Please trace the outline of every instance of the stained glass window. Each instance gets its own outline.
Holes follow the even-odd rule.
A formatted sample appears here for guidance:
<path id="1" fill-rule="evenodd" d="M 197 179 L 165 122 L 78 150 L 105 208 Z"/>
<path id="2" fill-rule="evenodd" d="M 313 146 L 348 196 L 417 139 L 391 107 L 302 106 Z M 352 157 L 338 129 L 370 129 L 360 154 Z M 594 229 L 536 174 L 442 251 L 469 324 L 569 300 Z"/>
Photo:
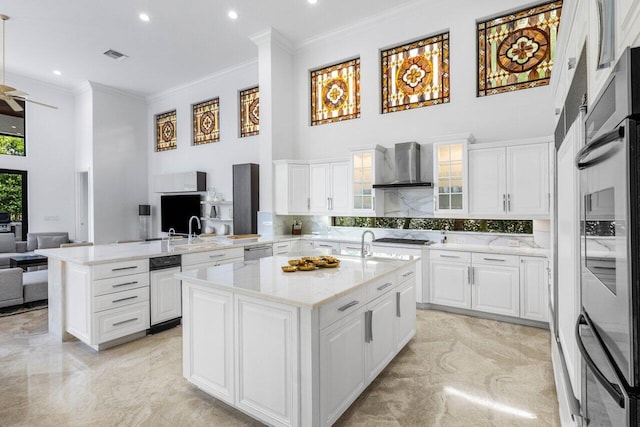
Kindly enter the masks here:
<path id="1" fill-rule="evenodd" d="M 555 54 L 557 33 L 560 21 L 562 1 L 555 1 L 481 22 L 477 23 L 478 45 L 478 97 L 546 85 L 549 84 Z"/>
<path id="2" fill-rule="evenodd" d="M 360 118 L 360 58 L 351 60 L 311 72 L 311 126 L 352 119 Z"/>
<path id="3" fill-rule="evenodd" d="M 157 115 L 156 116 L 156 152 L 172 150 L 177 148 L 177 134 L 176 125 L 177 121 L 176 110 Z"/>
<path id="4" fill-rule="evenodd" d="M 216 98 L 193 105 L 192 111 L 193 117 L 193 145 L 201 145 L 219 141 L 220 134 L 219 121 L 219 98 Z"/>
<path id="5" fill-rule="evenodd" d="M 382 99 L 382 113 L 386 113 L 422 107 L 449 102 L 449 32 L 441 34 L 381 51 Z"/>
<path id="6" fill-rule="evenodd" d="M 241 120 L 240 127 L 240 137 L 246 137 L 260 134 L 259 133 L 259 87 L 256 87 L 247 89 L 240 92 L 240 116 Z"/>

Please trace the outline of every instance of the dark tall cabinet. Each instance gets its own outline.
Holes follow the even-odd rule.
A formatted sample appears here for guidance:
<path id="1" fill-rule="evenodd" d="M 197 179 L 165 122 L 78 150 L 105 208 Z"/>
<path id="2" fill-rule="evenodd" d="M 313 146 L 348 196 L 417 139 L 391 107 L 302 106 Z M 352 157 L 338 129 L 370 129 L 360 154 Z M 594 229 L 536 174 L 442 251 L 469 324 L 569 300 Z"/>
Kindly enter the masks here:
<path id="1" fill-rule="evenodd" d="M 233 165 L 233 228 L 234 234 L 257 234 L 257 213 L 259 209 L 259 165 L 248 163 L 244 164 Z"/>

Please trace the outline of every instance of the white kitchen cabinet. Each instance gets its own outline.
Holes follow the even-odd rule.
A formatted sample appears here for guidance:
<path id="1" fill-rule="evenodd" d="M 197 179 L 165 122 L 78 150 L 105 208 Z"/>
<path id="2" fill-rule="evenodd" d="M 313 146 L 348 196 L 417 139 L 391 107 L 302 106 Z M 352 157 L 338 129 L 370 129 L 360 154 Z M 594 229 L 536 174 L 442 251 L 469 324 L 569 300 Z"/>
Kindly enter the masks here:
<path id="1" fill-rule="evenodd" d="M 310 211 L 314 213 L 327 213 L 335 215 L 345 214 L 349 212 L 350 192 L 350 172 L 351 166 L 349 162 L 333 162 L 331 163 L 322 163 L 312 164 L 309 166 L 310 182 Z"/>
<path id="2" fill-rule="evenodd" d="M 544 258 L 524 256 L 520 258 L 520 294 L 521 292 L 520 313 L 522 318 L 546 322 L 548 318 L 549 309 L 548 304 L 548 261 Z"/>
<path id="3" fill-rule="evenodd" d="M 396 346 L 396 352 L 401 350 L 415 334 L 416 330 L 416 286 L 420 283 L 412 278 L 408 281 L 401 283 L 398 287 L 395 293 L 396 303 L 396 309 L 394 321 L 394 331 Z"/>
<path id="4" fill-rule="evenodd" d="M 187 301 L 183 318 L 183 376 L 204 391 L 225 402 L 233 404 L 235 396 L 234 380 L 233 315 L 233 293 L 212 289 L 203 289 L 197 286 L 192 286 L 183 291 L 183 298 Z"/>
<path id="5" fill-rule="evenodd" d="M 153 178 L 153 188 L 155 193 L 193 192 L 198 191 L 206 191 L 206 172 L 195 171 L 191 172 L 155 175 Z"/>
<path id="6" fill-rule="evenodd" d="M 377 195 L 376 190 L 372 188 L 374 184 L 382 183 L 382 178 L 386 148 L 379 145 L 372 149 L 353 150 L 351 156 L 351 190 L 350 203 L 349 207 L 352 214 L 362 216 L 384 216 L 384 194 Z"/>
<path id="7" fill-rule="evenodd" d="M 407 245 L 396 245 L 385 243 L 372 243 L 371 253 L 380 253 L 394 255 L 407 255 L 424 257 L 425 253 L 422 246 L 417 246 L 410 247 Z M 416 283 L 414 292 L 415 296 L 415 302 L 420 303 L 424 303 L 428 302 L 429 293 L 428 286 L 428 282 L 429 278 L 427 273 L 428 269 L 428 258 L 426 263 L 420 262 L 416 264 L 416 272 L 415 270 Z"/>
<path id="8" fill-rule="evenodd" d="M 340 244 L 339 242 L 327 241 L 322 241 L 314 240 L 313 243 L 313 248 L 316 249 L 321 249 L 334 250 L 338 251 L 340 248 Z"/>
<path id="9" fill-rule="evenodd" d="M 471 285 L 472 290 L 471 301 L 471 306 L 473 310 L 516 317 L 520 315 L 519 302 L 519 279 L 518 256 L 478 254 L 473 253 L 472 258 Z"/>
<path id="10" fill-rule="evenodd" d="M 435 207 L 434 211 L 436 217 L 448 217 L 464 215 L 468 210 L 467 204 L 468 194 L 468 164 L 467 151 L 468 141 L 466 140 L 433 143 L 434 157 L 434 195 Z"/>
<path id="11" fill-rule="evenodd" d="M 320 371 L 321 395 L 320 408 L 322 425 L 332 425 L 339 417 L 353 402 L 366 386 L 365 371 L 365 320 L 364 309 L 360 309 L 321 331 L 320 336 Z"/>
<path id="12" fill-rule="evenodd" d="M 181 281 L 175 278 L 174 274 L 181 271 L 180 267 L 153 271 L 150 272 L 150 293 L 151 325 L 178 318 L 182 316 Z"/>
<path id="13" fill-rule="evenodd" d="M 396 297 L 395 293 L 386 293 L 368 306 L 368 310 L 365 313 L 365 321 L 369 323 L 364 325 L 368 332 L 365 332 L 365 341 L 368 343 L 366 353 L 366 362 L 367 384 L 374 380 L 377 376 L 392 359 L 396 353 L 396 347 L 394 337 L 396 309 Z"/>
<path id="14" fill-rule="evenodd" d="M 274 161 L 274 188 L 275 200 L 274 202 L 275 212 L 282 215 L 295 214 L 309 214 L 310 192 L 309 164 L 305 162 L 284 161 Z"/>
<path id="15" fill-rule="evenodd" d="M 228 248 L 216 250 L 184 254 L 182 256 L 182 270 L 205 268 L 244 260 L 244 251 L 243 247 L 234 247 L 232 248 Z"/>
<path id="16" fill-rule="evenodd" d="M 431 251 L 430 274 L 430 303 L 462 308 L 471 308 L 470 272 L 471 262 L 468 254 L 456 252 L 436 251 Z"/>
<path id="17" fill-rule="evenodd" d="M 549 143 L 537 143 L 504 147 L 482 148 L 469 149 L 469 214 L 476 217 L 513 217 L 517 218 L 528 217 L 548 217 L 550 201 L 549 178 Z"/>
<path id="18" fill-rule="evenodd" d="M 251 297 L 238 295 L 235 298 L 235 352 L 236 356 L 235 379 L 236 406 L 243 411 L 257 416 L 273 425 L 294 426 L 299 425 L 299 410 L 298 371 L 299 367 L 298 338 L 298 308 Z"/>
<path id="19" fill-rule="evenodd" d="M 291 251 L 292 247 L 292 242 L 288 241 L 284 242 L 278 242 L 273 244 L 273 255 L 285 255 L 289 253 Z"/>

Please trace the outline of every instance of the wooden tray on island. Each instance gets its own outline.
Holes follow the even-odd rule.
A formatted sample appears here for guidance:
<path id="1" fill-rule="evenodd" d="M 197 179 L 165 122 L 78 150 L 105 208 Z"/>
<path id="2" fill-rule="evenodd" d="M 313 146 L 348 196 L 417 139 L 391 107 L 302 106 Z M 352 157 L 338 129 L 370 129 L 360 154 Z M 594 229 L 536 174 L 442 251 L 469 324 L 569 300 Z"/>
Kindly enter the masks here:
<path id="1" fill-rule="evenodd" d="M 239 235 L 230 235 L 226 237 L 229 239 L 245 239 L 256 238 L 260 237 L 260 234 L 243 234 Z"/>

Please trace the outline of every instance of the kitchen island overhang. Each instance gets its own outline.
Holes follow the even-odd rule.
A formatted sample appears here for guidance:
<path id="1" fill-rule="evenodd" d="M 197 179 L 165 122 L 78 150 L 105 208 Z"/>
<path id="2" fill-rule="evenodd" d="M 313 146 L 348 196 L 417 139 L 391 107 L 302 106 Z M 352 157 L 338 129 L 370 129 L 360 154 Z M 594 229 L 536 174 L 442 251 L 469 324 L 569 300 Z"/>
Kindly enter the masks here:
<path id="1" fill-rule="evenodd" d="M 207 393 L 268 424 L 286 426 L 321 426 L 333 424 L 415 334 L 415 270 L 419 257 L 367 258 L 340 256 L 340 268 L 287 273 L 280 269 L 290 258 L 276 256 L 258 260 L 182 272 L 176 276 L 182 280 L 183 306 L 183 374 L 186 379 Z"/>

